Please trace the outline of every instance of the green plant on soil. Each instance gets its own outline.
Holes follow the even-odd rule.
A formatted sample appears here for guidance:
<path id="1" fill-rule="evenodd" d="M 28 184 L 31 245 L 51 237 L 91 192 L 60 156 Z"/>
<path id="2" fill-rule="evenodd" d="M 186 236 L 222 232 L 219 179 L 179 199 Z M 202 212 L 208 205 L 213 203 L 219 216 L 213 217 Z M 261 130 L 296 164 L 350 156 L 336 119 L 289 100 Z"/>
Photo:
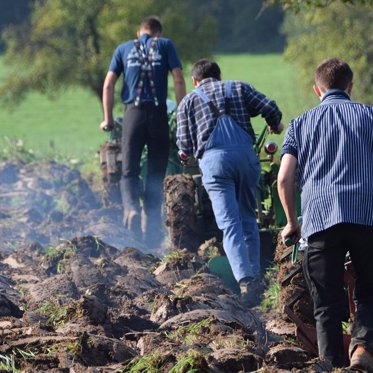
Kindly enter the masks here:
<path id="1" fill-rule="evenodd" d="M 211 317 L 206 319 L 202 319 L 201 321 L 189 324 L 190 325 L 183 325 L 178 328 L 174 331 L 166 334 L 167 338 L 173 341 L 181 341 L 181 342 L 189 345 L 195 343 L 199 336 L 203 336 L 206 329 L 208 329 L 212 321 Z"/>
<path id="2" fill-rule="evenodd" d="M 82 347 L 79 341 L 77 340 L 75 341 L 71 341 L 66 344 L 66 352 L 74 356 L 76 356 L 80 354 L 82 350 Z"/>
<path id="3" fill-rule="evenodd" d="M 22 373 L 21 372 L 16 366 L 15 356 L 13 354 L 9 356 L 0 354 L 0 370 L 3 372 Z"/>
<path id="4" fill-rule="evenodd" d="M 270 284 L 264 294 L 264 298 L 261 304 L 261 308 L 264 312 L 270 309 L 280 310 L 280 298 L 279 300 L 280 292 L 280 286 L 277 280 L 277 276 L 278 268 L 277 266 L 269 267 L 265 275 L 265 280 Z"/>
<path id="5" fill-rule="evenodd" d="M 64 259 L 66 259 L 74 255 L 75 255 L 78 250 L 77 249 L 74 245 L 72 245 L 65 248 L 61 249 L 51 246 L 44 248 L 43 252 L 46 258 L 50 260 L 55 264 L 53 264 L 55 267 L 56 273 L 63 273 L 65 270 Z"/>
<path id="6" fill-rule="evenodd" d="M 179 249 L 175 250 L 170 250 L 168 254 L 167 254 L 163 257 L 161 262 L 163 263 L 180 260 L 186 256 L 185 251 L 182 250 L 182 249 Z"/>
<path id="7" fill-rule="evenodd" d="M 193 350 L 190 350 L 185 354 L 177 357 L 177 362 L 172 368 L 169 372 L 170 373 L 196 373 L 200 372 L 199 367 L 204 359 L 203 355 L 197 351 Z"/>
<path id="8" fill-rule="evenodd" d="M 95 251 L 99 254 L 105 246 L 101 241 L 100 243 L 99 237 L 95 236 L 92 238 L 94 238 L 96 246 Z"/>
<path id="9" fill-rule="evenodd" d="M 153 353 L 132 359 L 125 369 L 118 372 L 135 373 L 159 373 L 162 366 L 163 365 L 163 361 L 161 357 L 158 353 L 153 352 Z"/>
<path id="10" fill-rule="evenodd" d="M 52 246 L 48 246 L 43 248 L 43 253 L 46 257 L 50 258 L 54 258 L 60 256 L 61 254 L 61 253 L 56 247 Z"/>
<path id="11" fill-rule="evenodd" d="M 13 348 L 12 351 L 11 355 L 4 355 L 0 354 L 0 371 L 3 372 L 21 373 L 22 372 L 19 368 L 18 370 L 16 362 L 17 357 L 20 359 L 25 360 L 29 360 L 35 358 L 36 354 L 36 353 L 30 350 L 24 350 L 17 348 Z"/>
<path id="12" fill-rule="evenodd" d="M 212 245 L 213 246 L 209 246 L 206 251 L 206 255 L 208 258 L 209 259 L 214 258 L 212 257 L 218 256 L 220 255 L 219 250 L 216 246 Z"/>
<path id="13" fill-rule="evenodd" d="M 26 163 L 30 163 L 37 158 L 33 151 L 27 148 L 22 140 L 18 139 L 12 139 L 5 136 L 1 141 L 0 160 L 7 160 L 20 161 Z"/>
<path id="14" fill-rule="evenodd" d="M 17 348 L 16 347 L 13 351 L 14 354 L 16 355 L 20 355 L 21 358 L 25 360 L 31 359 L 35 358 L 36 354 L 36 353 L 30 350 L 27 350 L 27 351 Z"/>
<path id="15" fill-rule="evenodd" d="M 43 315 L 47 315 L 48 316 L 47 323 L 48 325 L 57 326 L 63 325 L 64 323 L 68 321 L 68 317 L 67 312 L 68 307 L 60 305 L 58 301 L 55 301 L 45 300 L 35 311 Z"/>

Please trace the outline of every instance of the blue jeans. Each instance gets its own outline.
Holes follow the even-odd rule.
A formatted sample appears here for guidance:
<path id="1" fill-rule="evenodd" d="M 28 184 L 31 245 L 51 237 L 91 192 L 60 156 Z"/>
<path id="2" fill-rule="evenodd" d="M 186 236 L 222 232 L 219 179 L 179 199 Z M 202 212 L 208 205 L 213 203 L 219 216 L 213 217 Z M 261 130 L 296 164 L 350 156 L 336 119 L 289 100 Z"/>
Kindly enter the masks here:
<path id="1" fill-rule="evenodd" d="M 236 146 L 228 145 L 224 148 L 206 150 L 199 165 L 202 172 L 202 181 L 211 201 L 217 225 L 223 232 L 223 246 L 235 277 L 238 282 L 245 277 L 260 277 L 260 243 L 258 226 L 256 220 L 256 195 L 260 174 L 260 163 L 253 149 L 252 143 L 246 145 Z"/>

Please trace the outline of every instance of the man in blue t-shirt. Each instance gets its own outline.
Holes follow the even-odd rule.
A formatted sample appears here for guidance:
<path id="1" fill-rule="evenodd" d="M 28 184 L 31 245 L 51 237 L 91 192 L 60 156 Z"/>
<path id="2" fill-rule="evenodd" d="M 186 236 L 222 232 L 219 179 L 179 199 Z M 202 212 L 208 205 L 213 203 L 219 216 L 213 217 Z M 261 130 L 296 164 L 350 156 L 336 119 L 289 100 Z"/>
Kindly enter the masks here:
<path id="1" fill-rule="evenodd" d="M 163 181 L 168 161 L 169 147 L 169 133 L 166 102 L 168 81 L 168 71 L 172 74 L 177 105 L 185 94 L 185 83 L 182 71 L 182 66 L 173 43 L 168 39 L 161 37 L 162 26 L 157 17 L 152 16 L 144 19 L 137 34 L 138 39 L 128 41 L 118 46 L 115 51 L 103 87 L 103 102 L 104 120 L 100 125 L 100 129 L 113 128 L 114 89 L 118 78 L 123 73 L 123 84 L 121 92 L 121 99 L 125 107 L 125 113 L 122 134 L 122 168 L 121 191 L 124 210 L 123 221 L 124 225 L 133 232 L 138 239 L 142 239 L 139 174 L 141 170 L 140 163 L 143 150 L 146 144 L 148 150 L 147 167 L 147 175 L 144 187 L 144 194 L 143 203 L 146 220 L 145 239 L 150 247 L 156 247 L 160 245 L 162 237 L 161 210 Z"/>

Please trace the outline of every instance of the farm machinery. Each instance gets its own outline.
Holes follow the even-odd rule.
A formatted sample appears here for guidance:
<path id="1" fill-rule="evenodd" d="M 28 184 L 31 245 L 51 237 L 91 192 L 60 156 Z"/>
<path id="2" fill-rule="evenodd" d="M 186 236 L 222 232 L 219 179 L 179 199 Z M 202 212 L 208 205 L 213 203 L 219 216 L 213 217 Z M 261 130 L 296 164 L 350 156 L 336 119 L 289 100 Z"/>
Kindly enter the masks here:
<path id="1" fill-rule="evenodd" d="M 191 251 L 196 251 L 200 244 L 213 237 L 221 238 L 221 232 L 217 227 L 209 198 L 202 184 L 200 172 L 196 161 L 192 158 L 184 167 L 183 173 L 170 175 L 166 177 L 164 184 L 166 222 L 169 232 L 170 248 L 186 248 Z M 274 156 L 278 148 L 277 144 L 273 142 L 266 142 L 269 132 L 266 124 L 256 139 L 255 150 L 262 164 L 260 183 L 257 194 L 257 221 L 261 231 L 270 231 L 274 226 L 283 226 L 285 217 L 277 193 L 276 182 L 278 166 L 274 161 Z"/>

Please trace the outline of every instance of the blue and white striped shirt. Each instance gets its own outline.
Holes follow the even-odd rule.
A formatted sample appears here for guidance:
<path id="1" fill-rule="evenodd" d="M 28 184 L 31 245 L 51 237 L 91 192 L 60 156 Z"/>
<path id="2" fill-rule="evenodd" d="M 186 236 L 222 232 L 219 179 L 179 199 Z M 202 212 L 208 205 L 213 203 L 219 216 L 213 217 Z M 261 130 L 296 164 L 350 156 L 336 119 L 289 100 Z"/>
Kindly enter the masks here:
<path id="1" fill-rule="evenodd" d="M 206 143 L 216 124 L 217 118 L 208 105 L 202 102 L 201 98 L 193 91 L 185 96 L 178 106 L 177 119 L 177 145 L 179 149 L 189 156 L 194 155 L 195 158 L 200 159 L 203 155 Z M 255 136 L 250 122 L 250 118 L 261 114 L 269 125 L 275 129 L 281 121 L 282 114 L 275 102 L 271 100 L 261 93 L 257 91 L 250 85 L 240 81 L 232 81 L 230 105 L 230 115 L 235 121 L 239 125 L 251 135 Z M 211 100 L 221 113 L 224 113 L 225 93 L 225 82 L 212 78 L 207 78 L 200 82 L 199 87 Z"/>
<path id="2" fill-rule="evenodd" d="M 338 90 L 330 90 L 323 98 L 321 104 L 291 121 L 284 140 L 281 155 L 290 154 L 298 159 L 298 185 L 301 191 L 302 217 L 302 236 L 306 237 L 340 223 L 352 223 L 373 226 L 373 107 L 352 101 L 345 92 Z"/>

